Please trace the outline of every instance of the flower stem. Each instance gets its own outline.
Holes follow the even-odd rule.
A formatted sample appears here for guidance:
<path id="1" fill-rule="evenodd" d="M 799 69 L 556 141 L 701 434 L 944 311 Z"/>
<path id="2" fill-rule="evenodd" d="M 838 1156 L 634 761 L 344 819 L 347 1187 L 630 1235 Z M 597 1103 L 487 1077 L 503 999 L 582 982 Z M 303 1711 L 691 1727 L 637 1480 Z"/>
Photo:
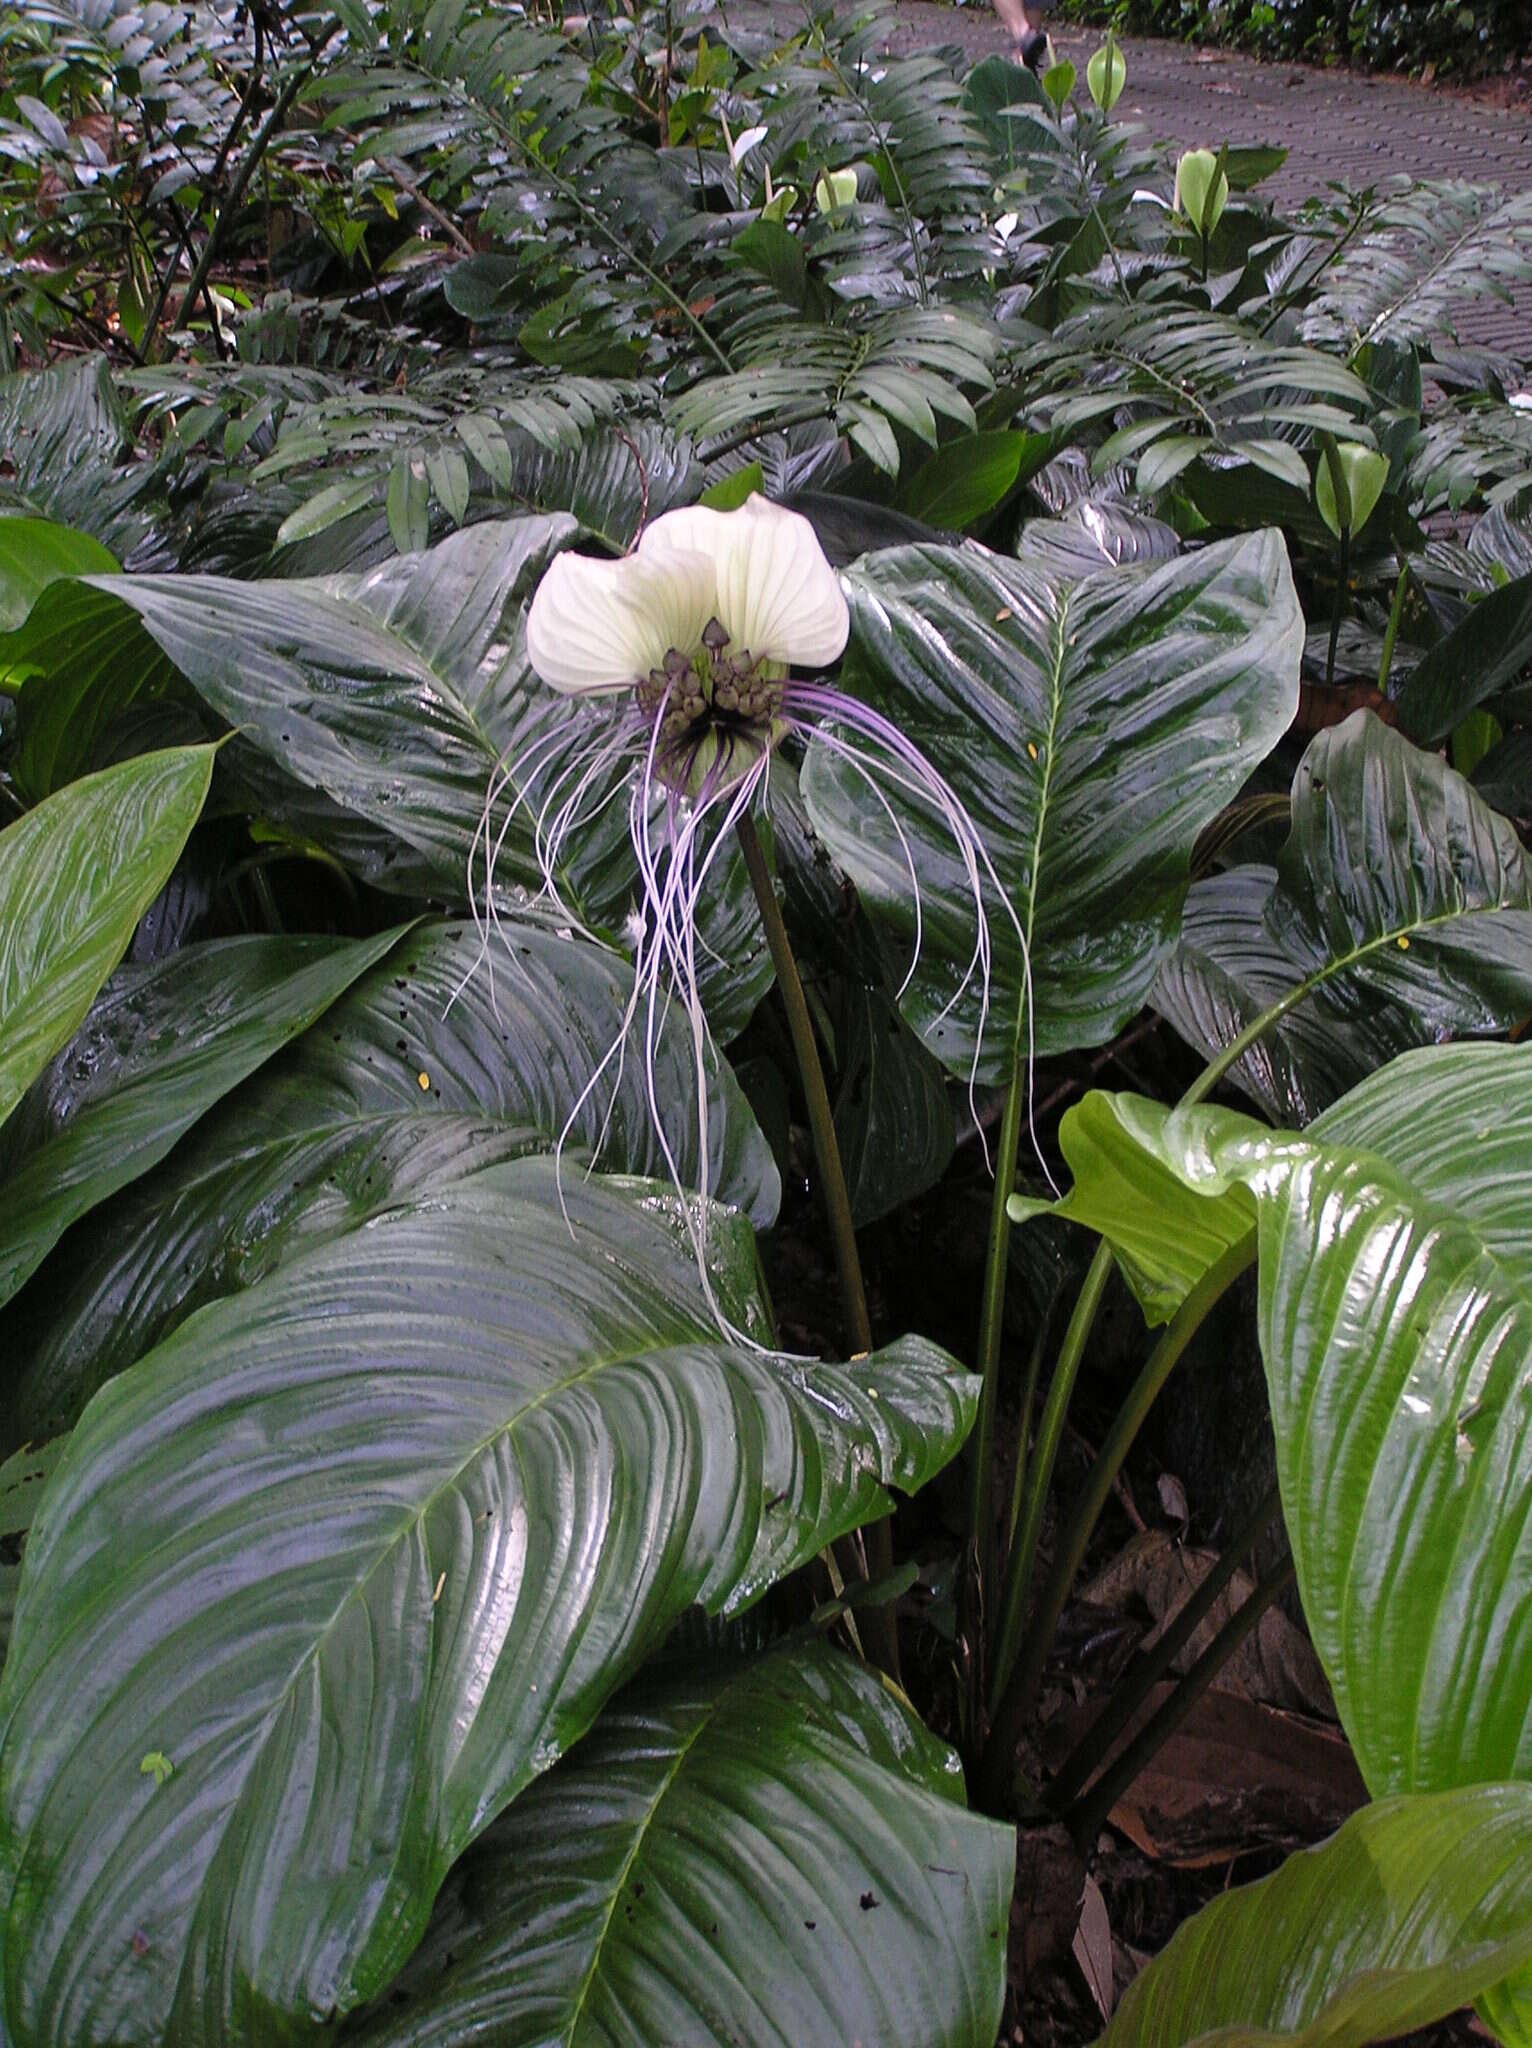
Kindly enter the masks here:
<path id="1" fill-rule="evenodd" d="M 746 810 L 737 819 L 736 832 L 762 920 L 806 1100 L 821 1187 L 835 1253 L 848 1341 L 854 1354 L 866 1354 L 873 1348 L 872 1333 L 850 1202 L 826 1084 L 807 1001 L 763 849 L 752 818 Z M 898 1676 L 897 1640 L 891 1609 L 883 1607 L 863 1611 L 864 1629 L 875 1661 L 892 1676 Z M 877 1580 L 892 1570 L 892 1542 L 887 1517 L 866 1529 L 868 1575 Z"/>
<path id="2" fill-rule="evenodd" d="M 1090 1537 L 1116 1477 L 1159 1392 L 1207 1315 L 1237 1278 L 1253 1263 L 1257 1247 L 1253 1227 L 1244 1238 L 1226 1250 L 1189 1292 L 1162 1335 L 1117 1414 L 1058 1541 L 1053 1566 L 1033 1612 L 1027 1655 L 1019 1658 L 1026 1586 L 1018 1577 L 1011 1578 L 995 1659 L 994 1715 L 988 1744 L 993 1760 L 991 1775 L 1000 1773 L 1000 1789 L 1008 1781 L 1012 1755 L 1026 1717 L 1035 1702 L 1059 1618 L 1086 1553 Z"/>
<path id="3" fill-rule="evenodd" d="M 1025 1615 L 1026 1600 L 1036 1562 L 1047 1499 L 1072 1393 L 1113 1265 L 1112 1248 L 1102 1239 L 1081 1287 L 1060 1351 L 1022 1487 L 1019 1528 L 1007 1561 L 1003 1611 L 996 1650 L 1016 1641 Z M 996 1655 L 992 1691 L 997 1693 L 1009 1678 L 1009 1667 Z"/>
<path id="4" fill-rule="evenodd" d="M 1014 1186 L 1026 1092 L 1024 1071 L 1017 1067 L 1007 1096 L 997 1148 L 975 1372 L 982 1378 L 978 1415 L 969 1446 L 969 1572 L 965 1576 L 965 1608 L 987 1613 L 996 1560 L 990 1506 L 999 1374 L 1011 1226 L 1006 1204 Z M 976 1708 L 983 1661 L 970 1627 L 972 1685 L 969 1690 Z M 1029 1411 L 1023 1412 L 1020 1457 L 1024 1458 Z"/>
<path id="5" fill-rule="evenodd" d="M 1345 613 L 1350 569 L 1350 549 L 1351 533 L 1348 525 L 1341 528 L 1339 566 L 1326 659 L 1325 684 L 1327 688 L 1333 685 L 1337 651 L 1339 630 Z"/>
<path id="6" fill-rule="evenodd" d="M 856 1353 L 872 1350 L 872 1334 L 848 1191 L 809 1008 L 758 834 L 748 812 L 737 820 L 736 830 L 764 926 L 807 1103 L 811 1131 L 835 1253 L 849 1342 Z"/>
<path id="7" fill-rule="evenodd" d="M 1377 687 L 1380 695 L 1386 695 L 1402 614 L 1410 577 L 1410 566 L 1407 558 L 1401 563 L 1381 652 Z"/>

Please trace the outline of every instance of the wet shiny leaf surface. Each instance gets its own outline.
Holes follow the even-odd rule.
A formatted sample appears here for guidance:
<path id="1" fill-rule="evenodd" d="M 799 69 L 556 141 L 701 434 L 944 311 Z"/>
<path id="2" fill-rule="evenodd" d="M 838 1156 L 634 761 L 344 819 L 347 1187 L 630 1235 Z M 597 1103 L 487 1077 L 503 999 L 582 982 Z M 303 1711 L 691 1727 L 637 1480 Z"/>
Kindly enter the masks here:
<path id="1" fill-rule="evenodd" d="M 943 774 L 971 813 L 1006 893 L 985 890 L 994 956 L 993 1005 L 984 1027 L 980 1077 L 1005 1079 L 1029 951 L 1036 1055 L 1105 1042 L 1139 1007 L 1178 930 L 1193 841 L 1286 728 L 1295 710 L 1302 620 L 1279 536 L 1259 533 L 1172 562 L 1105 571 L 1069 586 L 1029 564 L 971 549 L 905 548 L 867 557 L 848 577 L 854 625 L 843 685 L 893 721 Z M 968 1073 L 982 1020 L 979 982 L 956 994 L 975 949 L 975 926 L 965 869 L 937 814 L 896 790 L 886 792 L 895 818 L 855 768 L 814 743 L 801 782 L 815 828 L 855 882 L 902 963 L 916 946 L 911 861 L 921 892 L 920 964 L 903 1005 L 911 1022 L 949 1070 Z"/>
<path id="2" fill-rule="evenodd" d="M 576 1754 L 529 1789 L 452 1873 L 425 1941 L 389 1996 L 345 2038 L 361 2048 L 458 2048 L 491 2039 L 501 2048 L 649 2048 L 661 2042 L 918 2042 L 922 2048 L 992 2048 L 1000 2013 L 1015 1848 L 1013 1829 L 965 1811 L 957 1761 L 878 1675 L 819 1644 L 795 1644 L 742 1667 L 658 1673 L 612 1703 Z"/>
<path id="3" fill-rule="evenodd" d="M 0 1874 L 6 1899 L 6 2027 L 17 2048 L 181 2039 L 263 2046 L 380 1991 L 415 1947 L 446 1869 L 510 1800 L 574 1741 L 686 1607 L 731 1613 L 885 1503 L 885 1482 L 913 1490 L 952 1456 L 972 1420 L 975 1383 L 934 1347 L 909 1339 L 847 1367 L 783 1361 L 720 1339 L 674 1199 L 652 1183 L 565 1183 L 566 1221 L 550 1161 L 520 1161 L 391 1211 L 360 1232 L 296 1258 L 238 1299 L 212 1305 L 94 1398 L 34 1520 L 0 1702 Z M 761 1327 L 748 1227 L 713 1212 L 714 1289 L 734 1320 Z M 142 1772 L 148 1753 L 168 1759 L 169 1774 Z"/>

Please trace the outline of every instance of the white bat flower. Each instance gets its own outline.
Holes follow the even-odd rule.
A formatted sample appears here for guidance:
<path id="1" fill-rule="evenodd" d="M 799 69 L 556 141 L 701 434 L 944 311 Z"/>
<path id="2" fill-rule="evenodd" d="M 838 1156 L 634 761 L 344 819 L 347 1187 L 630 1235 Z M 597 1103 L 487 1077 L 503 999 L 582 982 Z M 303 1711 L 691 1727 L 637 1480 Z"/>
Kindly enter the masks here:
<path id="1" fill-rule="evenodd" d="M 990 983 L 989 901 L 999 901 L 1026 953 L 1026 942 L 968 811 L 947 782 L 895 724 L 851 694 L 792 670 L 821 671 L 842 656 L 851 624 L 845 595 L 808 519 L 755 495 L 733 512 L 696 507 L 669 512 L 648 525 L 635 549 L 619 560 L 564 553 L 549 566 L 532 600 L 526 628 L 527 660 L 545 685 L 571 698 L 629 694 L 620 719 L 560 763 L 550 782 L 532 758 L 509 764 L 492 781 L 469 865 L 470 899 L 478 906 L 478 850 L 483 847 L 484 948 L 494 919 L 493 858 L 518 807 L 529 811 L 544 895 L 567 924 L 580 928 L 579 914 L 562 899 L 560 878 L 569 842 L 626 786 L 630 835 L 638 869 L 640 901 L 623 930 L 634 954 L 634 984 L 621 1030 L 580 1095 L 564 1134 L 607 1072 L 620 1074 L 630 1043 L 642 1044 L 652 1123 L 673 1178 L 681 1187 L 673 1106 L 658 1101 L 653 1058 L 667 994 L 677 999 L 690 1024 L 696 1092 L 693 1106 L 706 1195 L 711 1175 L 706 1077 L 708 1028 L 699 993 L 697 915 L 710 874 L 729 857 L 735 825 L 766 798 L 773 751 L 793 736 L 829 747 L 868 784 L 903 846 L 916 924 L 914 950 L 900 995 L 913 975 L 922 943 L 921 894 L 915 863 L 887 792 L 894 789 L 940 816 L 964 863 L 974 914 L 973 953 L 947 1007 L 952 1008 L 977 976 L 981 991 L 981 1043 Z M 692 1221 L 705 1286 L 702 1206 Z M 493 814 L 509 790 L 513 798 L 497 832 Z"/>

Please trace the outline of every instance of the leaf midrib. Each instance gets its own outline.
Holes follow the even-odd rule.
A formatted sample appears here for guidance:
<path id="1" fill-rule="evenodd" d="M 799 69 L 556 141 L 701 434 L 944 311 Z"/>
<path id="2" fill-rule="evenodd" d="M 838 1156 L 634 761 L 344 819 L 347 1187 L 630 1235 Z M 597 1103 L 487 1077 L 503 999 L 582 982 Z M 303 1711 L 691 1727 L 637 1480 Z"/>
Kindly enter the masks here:
<path id="1" fill-rule="evenodd" d="M 634 1829 L 632 1844 L 611 1887 L 608 1902 L 592 1947 L 591 1956 L 561 2034 L 566 2048 L 574 2048 L 576 2031 L 600 1967 L 619 1903 L 629 1876 L 644 1848 L 660 1808 L 690 1758 L 691 1751 L 717 1718 L 720 1708 L 734 1688 L 732 1684 L 721 1689 L 704 1707 L 693 1729 L 678 1746 L 675 1756 Z"/>

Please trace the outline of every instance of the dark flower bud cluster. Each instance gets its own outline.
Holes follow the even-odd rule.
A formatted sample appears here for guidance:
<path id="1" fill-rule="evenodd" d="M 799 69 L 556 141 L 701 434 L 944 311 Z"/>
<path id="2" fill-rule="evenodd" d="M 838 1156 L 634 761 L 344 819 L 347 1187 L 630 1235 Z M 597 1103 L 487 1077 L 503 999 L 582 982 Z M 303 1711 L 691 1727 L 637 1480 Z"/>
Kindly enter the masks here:
<path id="1" fill-rule="evenodd" d="M 780 710 L 783 684 L 748 649 L 729 655 L 730 636 L 716 617 L 702 631 L 702 647 L 691 655 L 672 647 L 661 665 L 636 681 L 637 700 L 645 714 L 661 718 L 657 757 L 672 787 L 690 788 L 699 764 L 742 755 L 755 757 L 772 743 L 772 724 Z"/>

